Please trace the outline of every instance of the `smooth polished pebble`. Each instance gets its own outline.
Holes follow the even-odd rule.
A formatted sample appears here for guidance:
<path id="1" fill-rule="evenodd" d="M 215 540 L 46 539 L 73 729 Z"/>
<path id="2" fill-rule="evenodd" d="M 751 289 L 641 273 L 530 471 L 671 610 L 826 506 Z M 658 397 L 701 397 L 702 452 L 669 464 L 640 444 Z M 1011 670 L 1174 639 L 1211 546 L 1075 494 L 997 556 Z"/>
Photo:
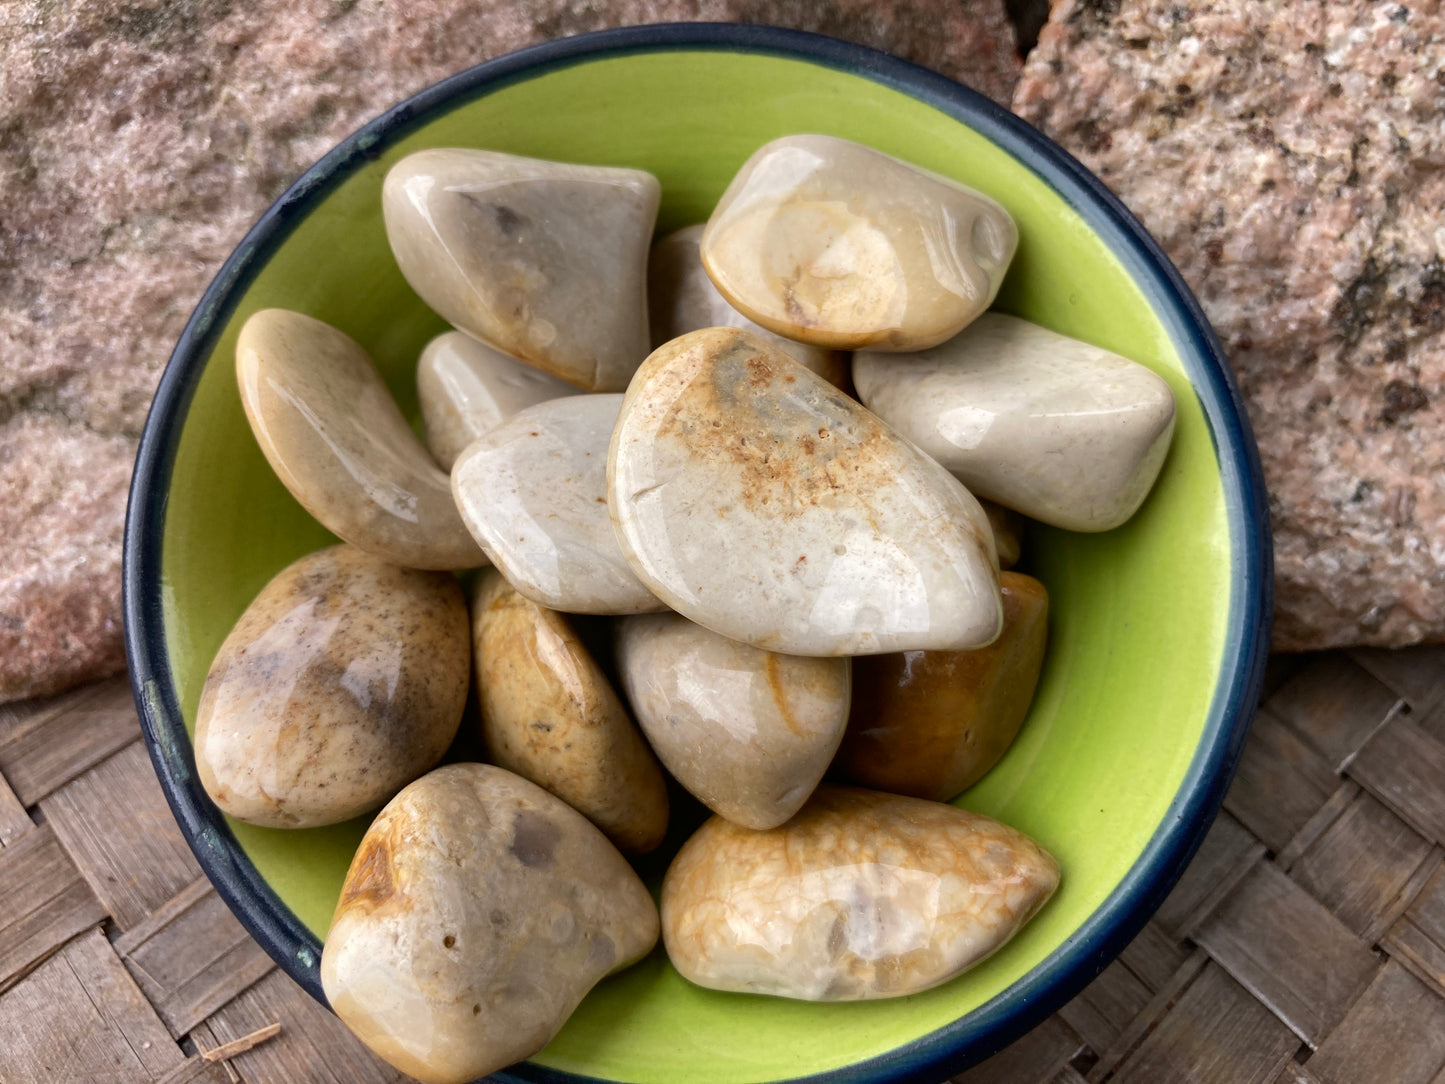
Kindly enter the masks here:
<path id="1" fill-rule="evenodd" d="M 1001 570 L 1008 570 L 1018 563 L 1021 556 L 1022 545 L 1023 517 L 1018 513 L 988 500 L 980 500 L 993 533 Z"/>
<path id="2" fill-rule="evenodd" d="M 423 300 L 456 327 L 537 368 L 587 391 L 622 391 L 649 350 L 646 305 L 646 263 L 661 191 L 653 175 L 636 170 L 559 163 L 482 150 L 435 149 L 416 152 L 391 167 L 383 187 L 383 210 L 388 240 L 402 273 Z"/>
<path id="3" fill-rule="evenodd" d="M 649 262 L 649 314 L 654 349 L 687 332 L 715 326 L 738 327 L 752 332 L 788 354 L 835 386 L 845 387 L 849 379 L 847 355 L 843 352 L 794 341 L 775 334 L 738 312 L 717 290 L 701 262 L 699 247 L 705 224 L 696 224 L 675 232 L 654 244 Z"/>
<path id="4" fill-rule="evenodd" d="M 479 580 L 473 604 L 473 635 L 484 741 L 491 761 L 538 784 L 586 816 L 627 854 L 644 854 L 656 848 L 665 835 L 669 811 L 665 779 L 656 759 L 606 677 L 562 614 L 539 606 L 518 593 L 493 569 Z"/>
<path id="5" fill-rule="evenodd" d="M 835 766 L 846 778 L 865 787 L 939 801 L 950 801 L 980 780 L 1006 752 L 1027 717 L 1041 672 L 1047 637 L 1048 596 L 1042 582 L 1011 571 L 1000 575 L 1005 619 L 1001 636 L 989 647 L 967 652 L 920 651 L 868 657 L 855 661 L 852 713 Z"/>
<path id="6" fill-rule="evenodd" d="M 780 335 L 829 348 L 911 351 L 933 346 L 957 334 L 993 302 L 1014 254 L 1019 235 L 1006 210 L 979 191 L 856 143 L 825 135 L 793 135 L 774 140 L 754 153 L 729 185 L 709 220 L 701 242 L 701 258 L 720 293 L 742 313 Z"/>
<path id="7" fill-rule="evenodd" d="M 286 309 L 266 309 L 253 314 L 242 327 L 236 347 L 237 376 L 244 411 L 264 455 L 293 497 L 332 533 L 378 557 L 405 567 L 442 570 L 479 567 L 487 561 L 458 516 L 447 474 L 439 468 L 408 425 L 366 351 L 350 337 L 326 323 Z"/>
<path id="8" fill-rule="evenodd" d="M 1056 527 L 1088 532 L 1109 530 L 1127 521 L 1147 497 L 1167 454 L 1175 423 L 1175 403 L 1167 382 L 1147 368 L 1113 353 L 1011 316 L 990 312 L 943 346 L 911 356 L 855 354 L 852 371 L 860 398 L 867 406 L 945 466 L 977 494 Z"/>
<path id="9" fill-rule="evenodd" d="M 618 394 L 557 398 L 523 410 L 470 445 L 452 468 L 452 488 L 464 522 L 484 551 L 516 590 L 543 606 L 568 613 L 618 615 L 654 612 L 667 607 L 636 578 L 619 549 L 606 503 L 606 466 L 609 443 L 624 396 Z"/>
<path id="10" fill-rule="evenodd" d="M 609 454 L 608 501 L 623 554 L 643 583 L 674 610 L 721 635 L 771 651 L 812 656 L 858 655 L 914 649 L 961 649 L 982 646 L 996 637 L 1002 620 L 992 531 L 978 502 L 953 477 L 848 397 L 786 355 L 744 330 L 716 328 L 686 334 L 652 353 L 627 393 Z"/>
<path id="11" fill-rule="evenodd" d="M 651 746 L 668 771 L 694 795 L 716 813 L 745 828 L 768 829 L 783 823 L 804 804 L 829 766 L 846 726 L 850 693 L 850 660 L 843 658 L 808 658 L 767 652 L 724 638 L 674 613 L 630 617 L 619 623 L 616 643 L 621 680 L 634 713 Z"/>
<path id="12" fill-rule="evenodd" d="M 452 575 L 399 568 L 345 544 L 306 555 L 277 574 L 248 606 L 218 651 L 200 695 L 194 742 L 197 774 L 206 792 L 223 812 L 249 823 L 278 828 L 314 827 L 341 822 L 376 808 L 439 761 L 457 732 L 465 704 L 470 670 L 470 640 L 465 598 Z"/>
<path id="13" fill-rule="evenodd" d="M 417 367 L 417 389 L 427 447 L 444 470 L 450 471 L 457 457 L 467 446 L 518 411 L 547 400 L 576 394 L 577 389 L 461 332 L 453 331 L 436 336 L 423 350 Z"/>
<path id="14" fill-rule="evenodd" d="M 367 832 L 349 868 L 319 964 L 322 987 L 335 1013 L 363 1043 L 397 1069 L 428 1084 L 464 1084 L 528 1057 L 547 1045 L 596 982 L 646 956 L 658 939 L 659 917 L 648 891 L 620 853 L 585 818 L 542 789 L 496 766 L 456 763 L 436 770 L 407 787 L 381 812 Z"/>
<path id="15" fill-rule="evenodd" d="M 714 816 L 682 847 L 665 876 L 661 901 L 663 939 L 674 967 L 691 982 L 712 989 L 822 1001 L 874 999 L 918 993 L 952 979 L 1000 948 L 1044 905 L 1059 884 L 1059 866 L 1052 856 L 1022 833 L 990 819 L 948 805 L 858 789 L 823 786 L 791 821 L 767 832 L 751 831 Z"/>

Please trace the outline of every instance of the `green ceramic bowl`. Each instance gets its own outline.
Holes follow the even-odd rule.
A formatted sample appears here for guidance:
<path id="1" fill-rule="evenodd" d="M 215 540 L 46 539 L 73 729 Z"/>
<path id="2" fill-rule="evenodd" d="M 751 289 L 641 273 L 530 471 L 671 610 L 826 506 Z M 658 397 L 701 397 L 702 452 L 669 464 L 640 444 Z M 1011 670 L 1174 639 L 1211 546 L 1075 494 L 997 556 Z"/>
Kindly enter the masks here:
<path id="1" fill-rule="evenodd" d="M 1026 831 L 1058 856 L 1065 875 L 1055 899 L 1006 949 L 963 977 L 922 995 L 871 1003 L 817 1004 L 710 992 L 684 982 L 661 953 L 598 986 L 545 1051 L 509 1072 L 509 1079 L 701 1082 L 936 1079 L 1003 1046 L 1081 987 L 1133 936 L 1174 881 L 1218 807 L 1256 700 L 1267 636 L 1269 546 L 1257 457 L 1228 372 L 1196 303 L 1143 229 L 1079 164 L 1018 120 L 958 84 L 881 54 L 812 35 L 757 28 L 693 25 L 606 32 L 528 49 L 461 74 L 395 108 L 340 144 L 278 201 L 230 258 L 196 310 L 163 377 L 138 458 L 125 541 L 126 628 L 132 679 L 157 771 L 181 826 L 225 900 L 284 968 L 320 999 L 317 959 L 341 882 L 365 821 L 303 832 L 259 829 L 222 818 L 197 786 L 189 738 L 203 678 L 223 637 L 258 590 L 289 561 L 334 541 L 279 484 L 250 433 L 238 398 L 232 358 L 238 329 L 252 312 L 275 305 L 300 310 L 336 325 L 368 347 L 404 409 L 415 415 L 414 366 L 421 346 L 445 326 L 409 289 L 389 253 L 379 208 L 383 174 L 404 154 L 432 146 L 482 147 L 544 158 L 646 169 L 662 181 L 661 232 L 704 219 L 736 169 L 759 144 L 791 132 L 824 132 L 860 141 L 980 188 L 1010 208 L 1022 239 L 997 307 L 1142 361 L 1169 381 L 1179 405 L 1175 442 L 1152 497 L 1125 527 L 1097 536 L 1038 529 L 1027 538 L 1028 565 L 1052 593 L 1051 645 L 1036 702 L 1021 736 L 999 766 L 961 802 Z"/>

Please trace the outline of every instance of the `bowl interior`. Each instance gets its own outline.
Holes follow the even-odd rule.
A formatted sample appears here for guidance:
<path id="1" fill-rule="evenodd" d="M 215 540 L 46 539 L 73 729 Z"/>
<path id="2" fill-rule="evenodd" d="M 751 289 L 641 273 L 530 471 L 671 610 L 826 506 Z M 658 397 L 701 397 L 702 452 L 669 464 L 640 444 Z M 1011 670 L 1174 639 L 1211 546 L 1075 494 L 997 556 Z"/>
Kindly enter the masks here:
<path id="1" fill-rule="evenodd" d="M 462 102 L 379 152 L 298 221 L 245 289 L 203 371 L 180 433 L 164 517 L 162 617 L 171 676 L 188 729 L 212 655 L 253 595 L 286 563 L 333 540 L 291 498 L 264 461 L 242 415 L 232 364 L 237 330 L 252 312 L 271 305 L 297 309 L 337 325 L 369 348 L 406 412 L 415 413 L 414 365 L 422 344 L 445 325 L 410 291 L 389 254 L 378 206 L 383 174 L 402 155 L 429 146 L 486 147 L 546 158 L 647 169 L 662 181 L 661 232 L 704 219 L 737 167 L 761 142 L 793 132 L 823 132 L 858 140 L 980 188 L 1007 206 L 1020 224 L 1021 244 L 998 307 L 1137 359 L 1163 375 L 1179 402 L 1178 431 L 1155 492 L 1127 526 L 1093 537 L 1038 528 L 1027 538 L 1025 568 L 1044 580 L 1052 599 L 1051 642 L 1044 676 L 1029 722 L 1003 762 L 960 803 L 1014 825 L 1042 841 L 1063 863 L 1063 886 L 1045 911 L 998 955 L 953 983 L 911 998 L 869 1003 L 814 1004 L 709 992 L 683 982 L 660 953 L 596 988 L 537 1064 L 620 1081 L 763 1081 L 814 1074 L 884 1054 L 979 1008 L 1058 950 L 1121 882 L 1164 821 L 1207 726 L 1232 625 L 1231 582 L 1238 564 L 1238 506 L 1227 498 L 1209 426 L 1191 386 L 1189 350 L 1089 220 L 1031 169 L 947 113 L 872 78 L 799 59 L 716 48 L 613 55 L 551 67 Z M 366 823 L 359 821 L 327 829 L 285 832 L 230 824 L 239 844 L 282 901 L 323 938 L 345 869 Z"/>

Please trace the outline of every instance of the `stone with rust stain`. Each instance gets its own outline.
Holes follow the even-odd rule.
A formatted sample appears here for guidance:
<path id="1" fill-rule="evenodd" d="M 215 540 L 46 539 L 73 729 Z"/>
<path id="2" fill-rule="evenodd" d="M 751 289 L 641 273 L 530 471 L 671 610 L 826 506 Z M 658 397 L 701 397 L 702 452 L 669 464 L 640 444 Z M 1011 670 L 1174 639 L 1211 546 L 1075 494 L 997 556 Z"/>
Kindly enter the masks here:
<path id="1" fill-rule="evenodd" d="M 255 312 L 242 327 L 236 347 L 237 378 L 247 419 L 266 458 L 295 499 L 335 535 L 383 559 L 408 568 L 464 570 L 487 562 L 463 524 L 452 499 L 449 476 L 440 470 L 412 431 L 365 350 L 342 331 L 309 316 L 279 308 Z"/>
<path id="2" fill-rule="evenodd" d="M 550 399 L 574 395 L 577 389 L 461 332 L 453 331 L 436 336 L 423 350 L 417 366 L 417 389 L 427 447 L 444 470 L 450 471 L 459 454 L 474 441 L 522 409 Z"/>
<path id="3" fill-rule="evenodd" d="M 739 311 L 780 336 L 834 349 L 922 350 L 955 336 L 993 302 L 1017 247 L 1018 231 L 1007 210 L 979 191 L 854 142 L 825 135 L 793 135 L 774 140 L 756 151 L 731 182 L 710 218 L 701 241 L 701 259 L 718 290 Z"/>
<path id="4" fill-rule="evenodd" d="M 603 673 L 562 614 L 540 606 L 516 592 L 495 570 L 489 570 L 478 582 L 473 604 L 473 635 L 484 741 L 491 761 L 544 787 L 590 819 L 624 852 L 641 855 L 656 848 L 665 834 L 669 812 L 665 778 L 651 750 Z"/>
<path id="5" fill-rule="evenodd" d="M 401 271 L 420 297 L 453 325 L 551 375 L 589 391 L 621 391 L 649 350 L 645 287 L 647 257 L 661 189 L 653 175 L 637 170 L 558 163 L 483 150 L 435 149 L 413 153 L 393 166 L 385 180 L 382 201 L 388 239 Z"/>
<path id="6" fill-rule="evenodd" d="M 702 265 L 698 249 L 705 224 L 696 224 L 675 232 L 654 244 L 649 263 L 649 315 L 654 349 L 689 331 L 718 326 L 738 327 L 749 331 L 787 353 L 835 386 L 846 387 L 849 381 L 847 354 L 838 351 L 794 341 L 775 334 L 738 312 L 719 292 Z"/>
<path id="7" fill-rule="evenodd" d="M 451 487 L 462 518 L 489 558 L 516 590 L 540 605 L 567 613 L 617 615 L 654 612 L 666 606 L 636 578 L 619 549 L 606 502 L 606 466 L 608 447 L 623 399 L 619 393 L 560 397 L 529 407 L 473 442 L 453 465 Z"/>
<path id="8" fill-rule="evenodd" d="M 252 601 L 222 645 L 207 675 L 197 713 L 195 752 L 198 777 L 210 797 L 224 812 L 241 820 L 270 827 L 313 827 L 340 822 L 374 809 L 439 761 L 457 732 L 465 704 L 470 668 L 468 619 L 462 591 L 452 575 L 399 568 L 346 544 L 314 552 L 280 571 Z"/>
<path id="9" fill-rule="evenodd" d="M 855 655 L 924 648 L 959 649 L 982 646 L 997 636 L 1001 619 L 993 536 L 980 505 L 955 478 L 850 398 L 782 352 L 741 329 L 713 328 L 684 335 L 654 352 L 639 371 L 625 398 L 609 456 L 607 496 L 622 551 L 644 585 L 676 611 L 721 635 L 770 651 L 813 656 Z"/>
<path id="10" fill-rule="evenodd" d="M 790 822 L 766 832 L 751 831 L 714 816 L 683 846 L 665 876 L 661 902 L 663 938 L 672 963 L 689 981 L 713 989 L 823 1001 L 874 999 L 918 993 L 952 979 L 999 949 L 1046 903 L 1060 881 L 1055 859 L 1021 832 L 983 816 L 940 803 L 858 789 L 823 786 Z"/>
<path id="11" fill-rule="evenodd" d="M 862 658 L 855 662 L 852 713 L 836 765 L 841 774 L 864 787 L 948 802 L 982 778 L 1008 750 L 1027 716 L 1042 667 L 1047 637 L 1048 592 L 1036 578 L 1006 571 L 1000 576 L 1005 620 L 1001 637 L 988 647 L 968 652 L 919 651 Z"/>
<path id="12" fill-rule="evenodd" d="M 603 977 L 637 962 L 658 940 L 658 913 L 644 885 L 616 849 L 585 818 L 546 791 L 496 766 L 457 763 L 435 770 L 407 787 L 380 813 L 365 835 L 347 874 L 321 959 L 321 984 L 336 1015 L 373 1051 L 399 1070 L 430 1084 L 459 1084 L 479 1078 L 534 1054 L 549 1042 L 589 990 Z"/>
<path id="13" fill-rule="evenodd" d="M 790 818 L 810 796 L 832 760 L 847 721 L 850 690 L 850 660 L 843 658 L 808 658 L 768 652 L 722 637 L 674 613 L 629 617 L 617 629 L 617 654 L 622 683 L 644 734 L 668 771 L 711 810 L 737 824 L 754 829 L 773 828 Z"/>
<path id="14" fill-rule="evenodd" d="M 862 352 L 854 356 L 853 373 L 859 397 L 867 406 L 955 474 L 974 493 L 1051 525 L 1075 531 L 1107 531 L 1128 520 L 1148 496 L 1168 452 L 1175 424 L 1175 402 L 1168 383 L 1149 368 L 1103 349 L 1003 313 L 987 313 L 946 344 L 908 356 Z"/>

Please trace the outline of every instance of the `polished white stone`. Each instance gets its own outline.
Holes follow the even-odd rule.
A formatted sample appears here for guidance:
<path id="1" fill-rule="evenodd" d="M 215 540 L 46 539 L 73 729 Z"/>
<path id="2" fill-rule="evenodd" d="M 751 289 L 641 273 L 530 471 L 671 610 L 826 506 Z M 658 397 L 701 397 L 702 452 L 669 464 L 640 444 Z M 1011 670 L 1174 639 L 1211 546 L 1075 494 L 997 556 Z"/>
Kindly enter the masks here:
<path id="1" fill-rule="evenodd" d="M 717 328 L 687 334 L 652 353 L 627 392 L 609 453 L 608 501 L 624 556 L 643 583 L 674 610 L 720 634 L 768 650 L 800 655 L 838 656 L 933 648 L 962 650 L 990 643 L 1001 628 L 1001 604 L 992 530 L 979 504 L 957 480 L 855 402 L 786 355 L 744 330 Z"/>
<path id="2" fill-rule="evenodd" d="M 469 444 L 522 409 L 547 400 L 577 394 L 576 387 L 548 375 L 461 332 L 453 331 L 436 336 L 424 349 L 418 362 L 417 389 L 427 447 L 444 470 L 450 471 L 457 457 Z"/>
<path id="3" fill-rule="evenodd" d="M 719 815 L 746 827 L 766 830 L 784 822 L 802 806 L 827 770 L 847 725 L 850 697 L 850 660 L 846 658 L 809 658 L 768 652 L 722 637 L 674 613 L 630 617 L 619 623 L 616 642 L 620 677 L 635 717 L 662 763 L 682 785 Z"/>
<path id="4" fill-rule="evenodd" d="M 624 615 L 662 610 L 667 607 L 637 579 L 619 549 L 606 504 L 606 467 L 608 446 L 623 399 L 619 393 L 553 399 L 521 411 L 470 445 L 453 466 L 452 485 L 457 505 L 469 530 L 506 578 L 521 594 L 548 608 L 571 613 Z"/>
<path id="5" fill-rule="evenodd" d="M 588 391 L 621 391 L 648 352 L 646 263 L 660 195 L 657 179 L 643 171 L 559 163 L 482 150 L 437 149 L 415 152 L 391 167 L 383 187 L 383 209 L 388 239 L 403 275 L 423 300 L 456 327 L 548 373 Z"/>
<path id="6" fill-rule="evenodd" d="M 1129 520 L 1148 494 L 1167 455 L 1175 420 L 1175 402 L 1167 383 L 1148 368 L 1108 351 L 1011 316 L 989 312 L 948 343 L 914 355 L 860 353 L 854 357 L 853 376 L 860 397 L 867 406 L 954 473 L 974 493 L 1049 524 L 1076 531 L 1106 531 Z"/>

